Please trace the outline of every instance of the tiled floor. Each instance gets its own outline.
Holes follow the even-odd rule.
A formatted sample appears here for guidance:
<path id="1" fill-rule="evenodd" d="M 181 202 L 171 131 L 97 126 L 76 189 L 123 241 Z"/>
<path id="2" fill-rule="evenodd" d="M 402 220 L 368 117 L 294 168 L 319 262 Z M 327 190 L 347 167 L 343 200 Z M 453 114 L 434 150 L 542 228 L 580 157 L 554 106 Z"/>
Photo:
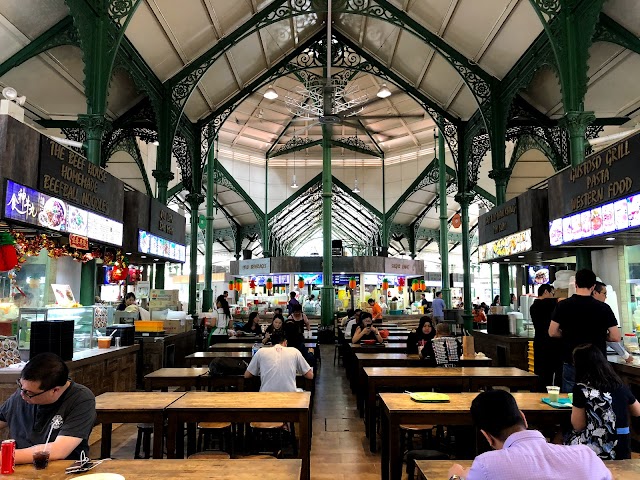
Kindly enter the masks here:
<path id="1" fill-rule="evenodd" d="M 316 381 L 316 392 L 313 416 L 313 434 L 311 456 L 311 480 L 380 480 L 380 454 L 370 454 L 364 432 L 364 424 L 358 415 L 354 397 L 351 392 L 342 366 L 333 366 L 333 346 L 321 346 L 323 362 L 318 369 Z M 114 429 L 112 441 L 112 454 L 114 458 L 133 458 L 137 431 L 135 425 L 121 425 Z M 100 450 L 100 427 L 96 427 L 90 439 L 92 458 L 98 458 Z"/>

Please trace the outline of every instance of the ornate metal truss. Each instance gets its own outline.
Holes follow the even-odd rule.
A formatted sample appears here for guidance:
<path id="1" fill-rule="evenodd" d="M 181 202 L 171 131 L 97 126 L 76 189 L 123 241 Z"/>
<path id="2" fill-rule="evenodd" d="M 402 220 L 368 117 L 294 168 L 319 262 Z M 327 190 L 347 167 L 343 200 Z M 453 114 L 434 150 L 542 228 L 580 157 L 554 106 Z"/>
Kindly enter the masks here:
<path id="1" fill-rule="evenodd" d="M 139 147 L 134 137 L 128 136 L 113 146 L 111 152 L 112 155 L 119 151 L 123 151 L 130 155 L 133 158 L 141 173 L 142 179 L 145 186 L 146 193 L 149 197 L 153 197 L 153 193 Z"/>

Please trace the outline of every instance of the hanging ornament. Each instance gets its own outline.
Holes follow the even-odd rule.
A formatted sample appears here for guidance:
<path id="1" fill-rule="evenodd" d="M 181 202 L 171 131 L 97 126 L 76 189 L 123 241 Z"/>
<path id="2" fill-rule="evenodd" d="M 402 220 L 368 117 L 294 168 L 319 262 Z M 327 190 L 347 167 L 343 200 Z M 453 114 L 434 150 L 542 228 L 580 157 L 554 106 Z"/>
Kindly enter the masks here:
<path id="1" fill-rule="evenodd" d="M 398 277 L 398 283 L 399 287 L 404 287 L 406 285 L 406 281 L 405 277 Z"/>
<path id="2" fill-rule="evenodd" d="M 386 292 L 389 288 L 389 282 L 387 278 L 384 278 L 382 281 L 382 289 L 386 294 Z"/>
<path id="3" fill-rule="evenodd" d="M 272 290 L 273 286 L 273 283 L 272 278 L 268 277 L 266 281 L 266 286 L 267 290 Z"/>
<path id="4" fill-rule="evenodd" d="M 351 290 L 354 290 L 356 287 L 356 280 L 355 276 L 351 276 L 349 279 L 348 285 Z"/>
<path id="5" fill-rule="evenodd" d="M 249 286 L 253 294 L 254 292 L 255 294 L 256 283 L 255 279 L 251 278 L 253 279 L 250 279 Z"/>
<path id="6" fill-rule="evenodd" d="M 7 232 L 0 233 L 0 271 L 8 271 L 14 269 L 18 264 L 18 257 L 15 245 L 15 240 L 11 234 Z"/>
<path id="7" fill-rule="evenodd" d="M 228 283 L 228 287 L 229 291 L 233 291 L 234 289 L 234 281 L 232 280 L 231 279 Z"/>
<path id="8" fill-rule="evenodd" d="M 419 283 L 417 279 L 411 281 L 411 288 L 413 292 L 417 292 L 419 287 Z"/>
<path id="9" fill-rule="evenodd" d="M 420 282 L 420 291 L 426 291 L 426 283 L 424 279 L 421 279 Z"/>
<path id="10" fill-rule="evenodd" d="M 299 277 L 298 280 L 298 287 L 299 289 L 303 289 L 305 286 L 305 282 L 303 277 Z"/>
<path id="11" fill-rule="evenodd" d="M 404 287 L 400 285 L 398 287 L 398 291 L 400 294 L 403 293 L 403 289 Z"/>
<path id="12" fill-rule="evenodd" d="M 235 289 L 239 292 L 241 293 L 242 291 L 242 285 L 243 281 L 242 278 L 236 278 L 235 281 Z"/>

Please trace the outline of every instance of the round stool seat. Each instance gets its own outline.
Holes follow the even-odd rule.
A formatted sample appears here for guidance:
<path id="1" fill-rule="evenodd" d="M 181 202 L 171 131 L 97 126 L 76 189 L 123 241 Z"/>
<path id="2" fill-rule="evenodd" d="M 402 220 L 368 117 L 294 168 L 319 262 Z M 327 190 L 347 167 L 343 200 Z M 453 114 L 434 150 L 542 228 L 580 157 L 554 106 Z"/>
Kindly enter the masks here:
<path id="1" fill-rule="evenodd" d="M 202 452 L 194 453 L 187 458 L 190 459 L 229 459 L 231 458 L 229 454 L 225 452 L 219 451 L 204 451 Z"/>
<path id="2" fill-rule="evenodd" d="M 399 428 L 403 430 L 414 431 L 419 431 L 430 430 L 434 428 L 434 426 L 432 425 L 423 425 L 405 424 L 401 424 Z"/>
<path id="3" fill-rule="evenodd" d="M 196 425 L 198 429 L 209 429 L 213 430 L 218 429 L 223 429 L 231 427 L 231 423 L 229 422 L 200 422 Z"/>
<path id="4" fill-rule="evenodd" d="M 239 457 L 237 458 L 246 459 L 256 460 L 267 459 L 273 459 L 277 457 L 270 455 L 256 454 L 258 455 L 248 455 Z"/>
<path id="5" fill-rule="evenodd" d="M 139 423 L 138 425 L 137 423 L 137 428 L 142 429 L 153 429 L 154 425 L 153 423 Z"/>
<path id="6" fill-rule="evenodd" d="M 283 422 L 252 422 L 251 424 L 250 422 L 250 427 L 256 429 L 276 429 L 285 427 Z"/>

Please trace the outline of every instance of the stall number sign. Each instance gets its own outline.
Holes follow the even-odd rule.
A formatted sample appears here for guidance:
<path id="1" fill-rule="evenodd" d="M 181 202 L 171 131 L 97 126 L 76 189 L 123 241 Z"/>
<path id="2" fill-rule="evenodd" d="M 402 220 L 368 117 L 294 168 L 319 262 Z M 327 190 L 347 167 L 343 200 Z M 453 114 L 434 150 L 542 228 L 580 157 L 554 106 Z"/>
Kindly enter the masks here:
<path id="1" fill-rule="evenodd" d="M 4 214 L 4 218 L 56 231 L 83 236 L 101 242 L 118 246 L 122 246 L 123 230 L 123 224 L 116 221 L 73 206 L 58 198 L 50 196 L 11 181 L 7 179 Z"/>
<path id="2" fill-rule="evenodd" d="M 89 240 L 87 237 L 73 234 L 69 234 L 69 245 L 74 248 L 84 250 L 89 250 Z"/>

